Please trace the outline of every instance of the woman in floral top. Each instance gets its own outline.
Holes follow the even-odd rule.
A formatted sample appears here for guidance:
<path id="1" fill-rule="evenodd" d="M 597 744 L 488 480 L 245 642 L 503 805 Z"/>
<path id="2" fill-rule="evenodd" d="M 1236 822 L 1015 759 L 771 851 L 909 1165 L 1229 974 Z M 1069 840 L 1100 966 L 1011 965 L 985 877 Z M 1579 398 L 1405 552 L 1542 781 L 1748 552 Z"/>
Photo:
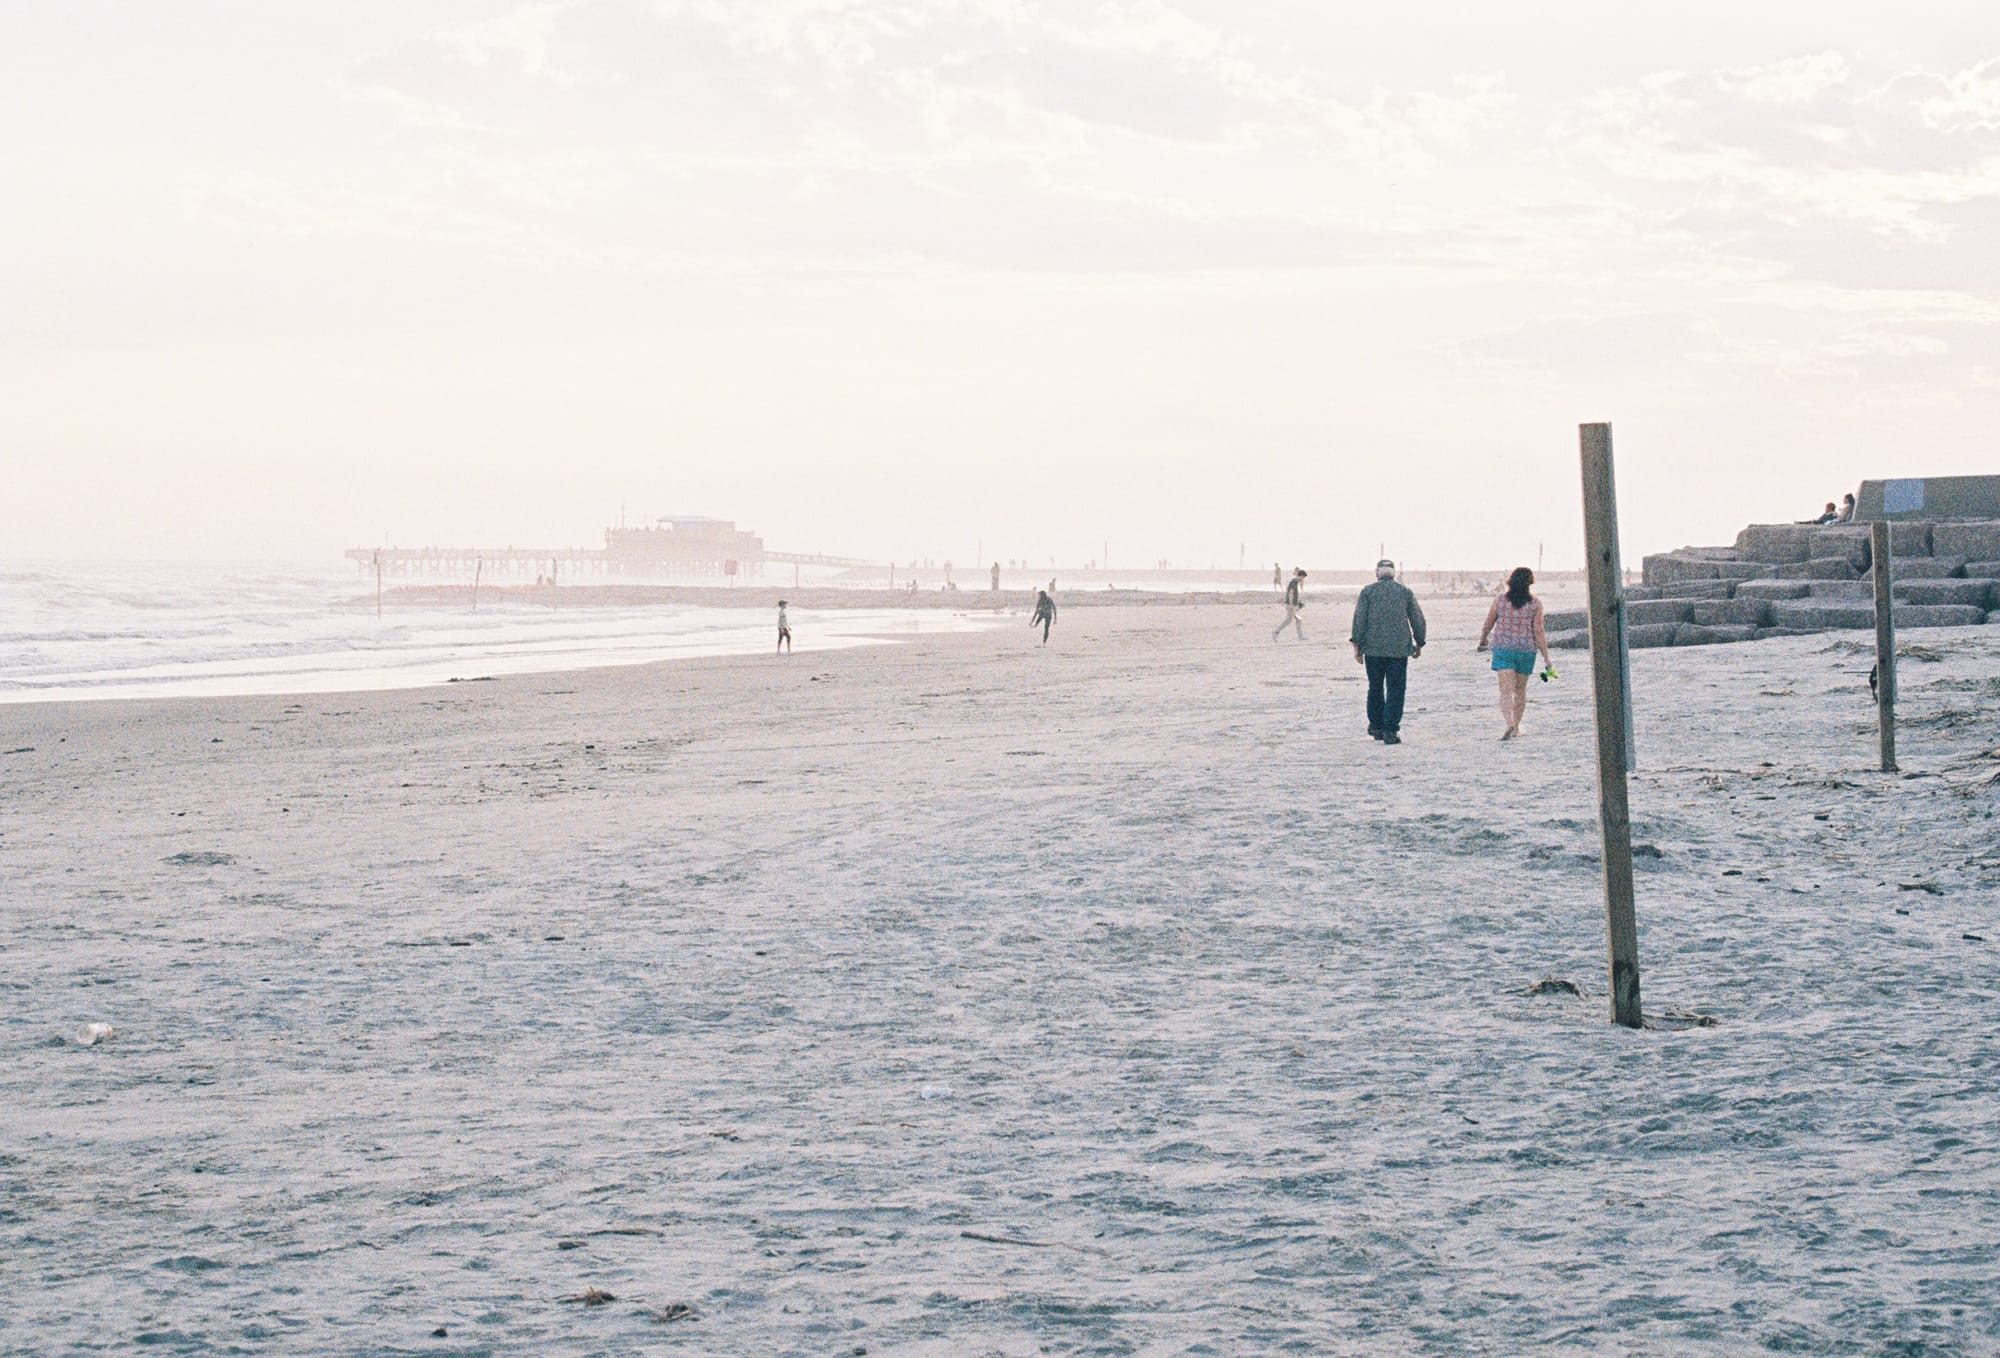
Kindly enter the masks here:
<path id="1" fill-rule="evenodd" d="M 1485 650 L 1491 640 L 1492 654 L 1491 668 L 1498 676 L 1499 702 L 1505 726 L 1501 737 L 1502 741 L 1516 739 L 1525 711 L 1528 681 L 1534 671 L 1537 652 L 1544 665 L 1551 665 L 1544 625 L 1544 611 L 1541 602 L 1532 596 L 1533 572 L 1521 566 L 1510 574 L 1506 591 L 1494 599 L 1479 637 L 1478 649 Z"/>

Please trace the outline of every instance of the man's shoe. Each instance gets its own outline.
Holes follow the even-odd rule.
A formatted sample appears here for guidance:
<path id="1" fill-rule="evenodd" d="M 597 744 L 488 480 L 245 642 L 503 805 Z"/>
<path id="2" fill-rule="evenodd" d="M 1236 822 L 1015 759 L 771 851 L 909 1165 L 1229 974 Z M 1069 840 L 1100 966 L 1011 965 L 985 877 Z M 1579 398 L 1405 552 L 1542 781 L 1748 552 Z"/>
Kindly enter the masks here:
<path id="1" fill-rule="evenodd" d="M 1393 745 L 1400 744 L 1401 740 L 1399 734 L 1393 731 L 1386 731 L 1381 737 L 1383 744 Z"/>
<path id="2" fill-rule="evenodd" d="M 1380 728 L 1374 727 L 1369 727 L 1368 732 L 1369 736 L 1378 741 L 1383 739 L 1384 733 Z"/>

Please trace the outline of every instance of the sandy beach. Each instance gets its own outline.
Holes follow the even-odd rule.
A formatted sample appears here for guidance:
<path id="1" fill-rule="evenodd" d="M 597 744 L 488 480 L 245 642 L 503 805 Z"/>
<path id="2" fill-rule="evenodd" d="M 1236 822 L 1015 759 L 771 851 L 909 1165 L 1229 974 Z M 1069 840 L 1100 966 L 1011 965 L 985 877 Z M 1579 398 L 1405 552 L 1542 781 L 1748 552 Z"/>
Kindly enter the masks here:
<path id="1" fill-rule="evenodd" d="M 1272 642 L 1273 606 L 1070 609 L 1042 648 L 1023 623 L 855 649 L 542 674 L 395 692 L 9 706 L 0 715 L 0 1351 L 395 1353 L 1945 1353 L 2000 1353 L 2000 626 L 1906 635 L 1900 777 L 1876 773 L 1867 637 L 1836 634 L 1634 655 L 1639 909 L 1646 1011 L 1708 1015 L 1714 1026 L 1630 1033 L 1607 1023 L 1587 657 L 1532 691 L 1525 739 L 1503 746 L 1473 600 L 1436 601 L 1399 749 L 1367 739 L 1344 602 L 1307 609 L 1308 642 Z M 1585 993 L 1529 995 L 1548 976 Z"/>

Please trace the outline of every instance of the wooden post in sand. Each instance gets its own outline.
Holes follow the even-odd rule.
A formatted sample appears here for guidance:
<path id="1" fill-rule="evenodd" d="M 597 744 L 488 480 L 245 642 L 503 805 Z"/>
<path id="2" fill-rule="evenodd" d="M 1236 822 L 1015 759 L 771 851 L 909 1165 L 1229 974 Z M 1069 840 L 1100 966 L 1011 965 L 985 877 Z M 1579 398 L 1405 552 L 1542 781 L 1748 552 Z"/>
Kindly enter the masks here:
<path id="1" fill-rule="evenodd" d="M 1592 668 L 1594 681 L 1599 803 L 1613 1022 L 1633 1029 L 1642 1025 L 1627 778 L 1634 763 L 1622 572 L 1619 550 L 1610 424 L 1597 423 L 1580 426 Z"/>
<path id="2" fill-rule="evenodd" d="M 472 589 L 471 611 L 476 612 L 480 578 L 483 571 L 483 557 L 475 559 L 475 578 Z"/>
<path id="3" fill-rule="evenodd" d="M 1877 661 L 1877 692 L 1881 771 L 1892 774 L 1897 771 L 1895 726 L 1896 660 L 1893 615 L 1893 584 L 1891 564 L 1890 523 L 1877 520 L 1871 527 L 1871 545 Z"/>
<path id="4" fill-rule="evenodd" d="M 376 549 L 374 553 L 374 561 L 377 578 L 377 586 L 376 613 L 379 620 L 382 611 L 383 571 L 382 553 L 380 549 Z"/>

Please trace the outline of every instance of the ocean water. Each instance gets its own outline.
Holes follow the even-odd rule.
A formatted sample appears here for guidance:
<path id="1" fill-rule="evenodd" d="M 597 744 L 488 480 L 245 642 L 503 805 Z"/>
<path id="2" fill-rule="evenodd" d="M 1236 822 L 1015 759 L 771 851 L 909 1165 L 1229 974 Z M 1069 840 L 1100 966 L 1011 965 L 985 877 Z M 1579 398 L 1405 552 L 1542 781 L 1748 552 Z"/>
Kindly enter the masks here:
<path id="1" fill-rule="evenodd" d="M 353 691 L 422 686 L 498 675 L 641 663 L 675 657 L 751 654 L 773 647 L 775 622 L 769 611 L 663 605 L 573 608 L 485 599 L 478 609 L 396 604 L 393 594 L 378 619 L 371 582 L 343 563 L 203 564 L 177 563 L 63 563 L 0 566 L 0 702 Z M 868 644 L 897 635 L 959 630 L 983 624 L 944 610 L 792 611 L 795 643 L 801 652 Z"/>

